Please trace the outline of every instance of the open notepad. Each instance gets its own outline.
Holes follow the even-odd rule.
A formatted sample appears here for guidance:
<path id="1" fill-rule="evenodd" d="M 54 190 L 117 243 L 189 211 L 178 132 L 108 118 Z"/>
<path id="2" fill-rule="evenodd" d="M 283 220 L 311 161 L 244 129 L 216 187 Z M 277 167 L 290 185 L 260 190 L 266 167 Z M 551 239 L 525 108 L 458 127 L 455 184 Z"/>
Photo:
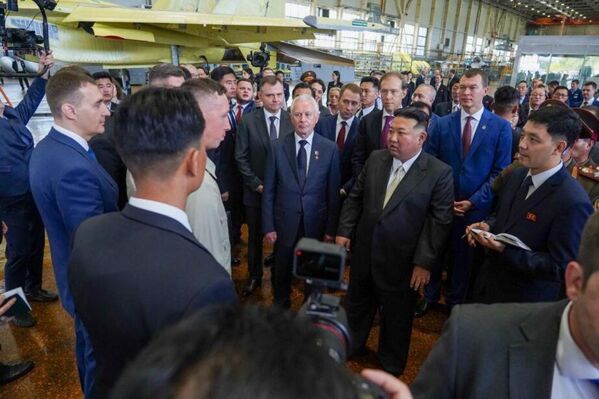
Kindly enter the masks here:
<path id="1" fill-rule="evenodd" d="M 528 246 L 521 240 L 517 237 L 513 235 L 505 233 L 501 233 L 496 235 L 492 233 L 483 230 L 472 228 L 471 231 L 476 234 L 488 234 L 492 238 L 504 244 L 513 246 L 529 251 L 533 250 Z"/>
<path id="2" fill-rule="evenodd" d="M 2 315 L 8 317 L 12 317 L 24 314 L 31 311 L 31 307 L 27 300 L 23 290 L 21 287 L 19 287 L 9 291 L 4 292 L 4 299 L 0 306 L 4 304 L 13 298 L 17 298 L 16 302 Z"/>

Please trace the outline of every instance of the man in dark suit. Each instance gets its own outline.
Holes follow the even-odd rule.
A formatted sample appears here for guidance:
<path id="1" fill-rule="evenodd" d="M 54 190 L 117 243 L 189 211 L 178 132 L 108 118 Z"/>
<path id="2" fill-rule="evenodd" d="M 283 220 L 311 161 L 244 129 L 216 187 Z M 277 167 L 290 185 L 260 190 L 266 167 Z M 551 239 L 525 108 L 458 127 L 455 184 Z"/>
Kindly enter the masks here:
<path id="1" fill-rule="evenodd" d="M 48 302 L 56 300 L 57 296 L 41 288 L 42 282 L 42 269 L 45 241 L 43 224 L 30 190 L 29 163 L 34 146 L 33 136 L 26 126 L 44 97 L 48 73 L 43 76 L 35 79 L 22 101 L 14 108 L 6 106 L 0 101 L 0 220 L 6 224 L 6 261 L 4 269 L 5 287 L 6 291 L 22 287 L 30 301 Z M 31 327 L 37 323 L 30 313 L 14 317 L 13 322 L 18 327 Z M 53 65 L 53 56 L 42 54 L 40 58 L 40 67 Z"/>
<path id="2" fill-rule="evenodd" d="M 491 182 L 511 161 L 511 143 L 512 135 L 510 123 L 487 111 L 483 106 L 483 98 L 488 91 L 488 79 L 486 73 L 479 69 L 469 69 L 462 75 L 459 86 L 461 110 L 439 119 L 430 132 L 425 149 L 431 154 L 452 167 L 454 174 L 454 191 L 455 195 L 454 212 L 454 224 L 451 240 L 454 260 L 450 266 L 450 286 L 445 300 L 449 306 L 464 302 L 468 290 L 469 268 L 473 251 L 462 238 L 465 227 L 485 217 L 491 209 L 493 197 Z M 441 278 L 441 268 L 439 264 L 433 271 L 431 281 L 426 290 L 426 302 L 435 302 L 439 299 Z"/>
<path id="3" fill-rule="evenodd" d="M 456 73 L 455 69 L 450 69 L 448 75 L 448 82 L 447 87 L 450 93 L 452 93 L 453 87 L 455 84 L 459 83 L 459 79 Z"/>
<path id="4" fill-rule="evenodd" d="M 264 191 L 262 197 L 262 225 L 267 239 L 275 244 L 274 287 L 274 303 L 286 308 L 290 308 L 290 299 L 293 253 L 297 241 L 303 237 L 311 238 L 333 242 L 336 231 L 339 213 L 339 156 L 335 143 L 313 132 L 319 118 L 318 105 L 310 95 L 300 95 L 293 100 L 290 114 L 295 133 L 279 138 L 273 145 L 265 168 Z"/>
<path id="5" fill-rule="evenodd" d="M 450 99 L 448 88 L 443 83 L 441 75 L 434 75 L 434 82 L 433 86 L 436 91 L 436 96 L 433 103 L 432 108 L 434 109 L 437 104 L 445 102 Z"/>
<path id="6" fill-rule="evenodd" d="M 595 99 L 595 94 L 597 89 L 597 85 L 594 81 L 589 81 L 584 83 L 582 90 L 582 100 L 581 105 L 582 107 L 593 106 L 599 106 L 599 100 Z"/>
<path id="7" fill-rule="evenodd" d="M 581 119 L 570 109 L 559 107 L 545 107 L 533 113 L 524 127 L 519 146 L 519 160 L 525 168 L 514 170 L 506 179 L 504 187 L 499 191 L 494 218 L 469 225 L 467 239 L 471 245 L 478 244 L 488 250 L 477 277 L 473 297 L 474 301 L 486 303 L 555 301 L 563 297 L 564 272 L 568 262 L 576 258 L 582 230 L 587 219 L 593 210 L 586 192 L 569 174 L 561 159 L 562 153 L 571 147 L 581 129 Z M 502 243 L 494 239 L 487 233 L 474 233 L 472 227 L 495 234 L 508 233 L 517 237 L 530 247 L 530 251 Z"/>
<path id="8" fill-rule="evenodd" d="M 493 113 L 509 122 L 512 128 L 512 145 L 511 156 L 513 160 L 518 151 L 519 142 L 522 132 L 522 128 L 514 126 L 520 110 L 519 101 L 519 91 L 511 86 L 502 86 L 495 91 L 493 107 Z"/>
<path id="9" fill-rule="evenodd" d="M 257 287 L 261 286 L 262 276 L 262 261 L 263 235 L 261 219 L 261 199 L 264 188 L 264 177 L 267 155 L 274 141 L 291 133 L 293 129 L 288 113 L 282 109 L 284 101 L 284 89 L 281 82 L 274 77 L 264 77 L 260 83 L 260 97 L 264 107 L 242 117 L 238 127 L 235 158 L 243 181 L 243 198 L 248 226 L 248 263 L 249 279 L 243 292 L 245 296 L 250 295 Z"/>
<path id="10" fill-rule="evenodd" d="M 404 99 L 403 97 L 402 103 L 402 107 L 408 107 L 412 100 L 412 96 L 415 90 L 413 82 L 410 81 L 409 76 L 411 76 L 411 72 L 406 70 L 401 72 L 402 80 L 402 87 L 404 88 L 405 92 Z"/>
<path id="11" fill-rule="evenodd" d="M 379 94 L 379 80 L 372 77 L 369 76 L 361 78 L 360 87 L 362 89 L 361 100 L 361 108 L 357 115 L 358 119 L 360 120 L 367 116 L 368 114 L 377 109 L 377 99 L 381 100 L 380 99 Z"/>
<path id="12" fill-rule="evenodd" d="M 112 101 L 116 93 L 116 89 L 114 84 L 113 79 L 109 72 L 105 71 L 101 71 L 95 73 L 92 75 L 102 95 L 104 103 L 109 110 L 112 116 L 116 110 L 119 105 Z"/>
<path id="13" fill-rule="evenodd" d="M 436 104 L 434 109 L 434 113 L 441 117 L 460 110 L 459 95 L 459 84 L 455 85 L 455 83 L 450 91 L 451 93 L 451 98 L 447 101 L 442 103 Z"/>
<path id="14" fill-rule="evenodd" d="M 230 213 L 231 225 L 230 234 L 231 248 L 233 252 L 236 245 L 240 241 L 243 209 L 242 195 L 243 195 L 241 176 L 236 166 L 235 159 L 235 146 L 237 130 L 237 121 L 232 108 L 229 115 L 231 129 L 227 133 L 224 140 L 217 149 L 208 151 L 208 155 L 216 166 L 216 173 L 221 194 L 226 210 Z M 219 66 L 211 71 L 211 78 L 225 87 L 227 94 L 226 94 L 230 102 L 236 97 L 237 89 L 237 79 L 233 69 L 227 66 Z M 238 265 L 239 259 L 233 258 L 233 263 Z"/>
<path id="15" fill-rule="evenodd" d="M 337 116 L 330 115 L 321 119 L 315 128 L 316 133 L 321 135 L 336 143 L 340 156 L 340 173 L 341 179 L 340 194 L 342 199 L 347 197 L 354 183 L 353 171 L 351 161 L 351 157 L 355 145 L 359 121 L 355 114 L 360 105 L 361 88 L 355 84 L 347 84 L 342 87 L 339 102 L 339 112 Z"/>
<path id="16" fill-rule="evenodd" d="M 356 143 L 352 157 L 352 161 L 354 177 L 358 176 L 363 166 L 371 152 L 375 150 L 387 148 L 387 137 L 390 125 L 393 118 L 393 112 L 401 107 L 404 93 L 402 82 L 401 74 L 397 72 L 389 72 L 384 75 L 379 82 L 380 94 L 383 104 L 383 110 L 375 109 L 360 121 Z"/>
<path id="17" fill-rule="evenodd" d="M 290 96 L 290 90 L 289 85 L 285 80 L 285 73 L 281 70 L 277 70 L 275 74 L 276 78 L 283 84 L 284 90 L 284 104 L 286 104 Z M 286 109 L 285 105 L 283 108 Z"/>
<path id="18" fill-rule="evenodd" d="M 575 79 L 571 81 L 571 87 L 569 91 L 568 89 L 568 105 L 573 108 L 578 107 L 582 104 L 583 100 L 582 92 L 580 88 L 579 87 L 580 81 L 577 79 Z"/>
<path id="19" fill-rule="evenodd" d="M 236 96 L 236 103 L 232 108 L 237 124 L 240 122 L 243 115 L 252 112 L 256 107 L 254 100 L 254 89 L 252 80 L 242 78 L 237 81 Z"/>
<path id="20" fill-rule="evenodd" d="M 68 276 L 77 313 L 90 333 L 97 361 L 96 378 L 91 397 L 105 399 L 124 368 L 151 339 L 161 329 L 208 305 L 235 302 L 236 297 L 233 284 L 225 270 L 194 237 L 184 210 L 188 195 L 199 188 L 204 178 L 206 154 L 202 136 L 205 124 L 193 94 L 177 89 L 147 88 L 125 100 L 115 120 L 115 142 L 136 183 L 136 193 L 124 210 L 89 219 L 80 225 L 74 236 Z"/>
<path id="21" fill-rule="evenodd" d="M 430 68 L 428 67 L 424 67 L 420 68 L 418 77 L 416 79 L 415 88 L 416 88 L 421 84 L 426 83 L 427 76 L 430 70 Z"/>
<path id="22" fill-rule="evenodd" d="M 520 107 L 521 107 L 526 103 L 528 103 L 529 99 L 529 90 L 527 82 L 524 79 L 517 84 L 516 88 L 518 92 L 519 96 L 518 101 Z"/>
<path id="23" fill-rule="evenodd" d="M 48 234 L 55 276 L 62 305 L 69 314 L 75 318 L 76 346 L 77 362 L 82 386 L 87 398 L 93 383 L 95 363 L 91 343 L 83 325 L 75 312 L 72 295 L 67 281 L 67 267 L 70 254 L 70 245 L 73 233 L 80 223 L 93 216 L 117 210 L 118 189 L 114 181 L 97 161 L 94 152 L 90 148 L 88 142 L 92 137 L 103 132 L 105 119 L 109 114 L 108 108 L 104 107 L 101 94 L 93 78 L 85 73 L 72 69 L 66 69 L 55 74 L 49 81 L 47 87 L 47 100 L 55 122 L 50 132 L 34 149 L 30 163 L 30 180 L 32 193 Z"/>
<path id="24" fill-rule="evenodd" d="M 548 398 L 552 399 L 583 398 L 597 398 L 599 374 L 599 232 L 599 215 L 595 214 L 589 220 L 584 230 L 578 256 L 569 262 L 565 275 L 566 294 L 570 300 L 551 303 L 533 304 L 464 305 L 455 308 L 440 338 L 425 362 L 411 388 L 415 399 L 473 399 L 477 398 L 504 399 L 517 397 L 523 399 Z"/>
<path id="25" fill-rule="evenodd" d="M 451 168 L 422 150 L 426 138 L 427 114 L 415 108 L 396 110 L 389 134 L 388 150 L 378 150 L 372 153 L 344 204 L 340 219 L 336 242 L 350 250 L 350 238 L 355 233 L 354 249 L 347 300 L 348 320 L 354 343 L 354 351 L 360 351 L 364 349 L 376 310 L 382 308 L 379 344 L 379 357 L 385 370 L 397 375 L 402 374 L 407 360 L 416 295 L 428 282 L 431 268 L 438 257 L 450 232 L 453 203 L 453 180 Z"/>

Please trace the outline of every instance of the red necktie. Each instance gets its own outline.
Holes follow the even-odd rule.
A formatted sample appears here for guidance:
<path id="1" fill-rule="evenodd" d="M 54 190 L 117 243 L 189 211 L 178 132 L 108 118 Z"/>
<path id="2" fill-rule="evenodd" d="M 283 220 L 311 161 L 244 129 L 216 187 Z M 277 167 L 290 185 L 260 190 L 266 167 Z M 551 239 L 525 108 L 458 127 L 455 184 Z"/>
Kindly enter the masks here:
<path id="1" fill-rule="evenodd" d="M 472 121 L 473 117 L 471 116 L 467 116 L 465 125 L 463 131 L 462 138 L 463 154 L 463 158 L 466 158 L 467 155 L 471 145 L 472 137 L 472 127 L 470 122 Z"/>
<path id="2" fill-rule="evenodd" d="M 336 142 L 337 146 L 340 151 L 343 151 L 345 143 L 346 129 L 347 122 L 342 120 L 341 124 L 342 126 L 338 133 Z"/>
<path id="3" fill-rule="evenodd" d="M 388 133 L 390 128 L 390 124 L 394 117 L 392 115 L 389 115 L 385 116 L 385 124 L 380 136 L 380 141 L 381 149 L 386 149 L 387 147 L 387 143 Z"/>
<path id="4" fill-rule="evenodd" d="M 243 110 L 243 107 L 240 105 L 238 105 L 238 109 L 236 115 L 236 121 L 239 122 L 241 118 Z"/>

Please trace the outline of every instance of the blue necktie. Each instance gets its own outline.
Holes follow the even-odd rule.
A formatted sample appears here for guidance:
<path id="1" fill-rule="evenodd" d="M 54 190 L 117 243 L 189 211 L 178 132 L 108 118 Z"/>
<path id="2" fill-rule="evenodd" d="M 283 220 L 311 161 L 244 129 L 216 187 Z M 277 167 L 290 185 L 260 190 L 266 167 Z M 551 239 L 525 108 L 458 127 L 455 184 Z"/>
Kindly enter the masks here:
<path id="1" fill-rule="evenodd" d="M 300 148 L 297 155 L 298 175 L 300 185 L 303 189 L 306 179 L 307 165 L 307 155 L 306 151 L 305 146 L 308 142 L 305 140 L 299 140 Z"/>
<path id="2" fill-rule="evenodd" d="M 89 147 L 87 151 L 88 154 L 90 158 L 97 162 L 96 154 L 95 153 L 91 147 Z"/>

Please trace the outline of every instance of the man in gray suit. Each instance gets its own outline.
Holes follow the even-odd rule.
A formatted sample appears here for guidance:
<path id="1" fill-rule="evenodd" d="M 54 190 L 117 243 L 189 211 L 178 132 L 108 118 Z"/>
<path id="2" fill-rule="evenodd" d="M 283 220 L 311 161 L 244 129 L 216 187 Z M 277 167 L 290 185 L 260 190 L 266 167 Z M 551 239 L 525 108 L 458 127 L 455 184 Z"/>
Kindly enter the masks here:
<path id="1" fill-rule="evenodd" d="M 235 149 L 235 157 L 243 182 L 243 201 L 246 208 L 246 218 L 248 225 L 248 258 L 249 280 L 243 291 L 244 296 L 250 295 L 255 289 L 261 285 L 262 277 L 262 241 L 263 237 L 261 222 L 261 196 L 264 188 L 263 183 L 265 166 L 267 155 L 273 141 L 292 132 L 293 128 L 287 111 L 282 110 L 284 102 L 284 86 L 275 76 L 267 76 L 261 80 L 259 92 L 264 107 L 244 115 L 238 125 Z"/>
<path id="2" fill-rule="evenodd" d="M 577 260 L 569 263 L 565 273 L 566 294 L 570 300 L 551 303 L 468 305 L 455 307 L 442 335 L 426 361 L 411 388 L 416 399 L 467 399 L 471 398 L 502 399 L 506 398 L 535 399 L 541 398 L 562 399 L 578 398 L 583 399 L 597 398 L 599 394 L 599 214 L 595 213 L 588 221 L 584 230 Z"/>
<path id="3" fill-rule="evenodd" d="M 337 244 L 350 248 L 350 238 L 355 232 L 355 240 L 347 301 L 348 320 L 354 343 L 354 353 L 362 351 L 366 343 L 375 313 L 382 308 L 379 344 L 379 358 L 384 369 L 395 375 L 402 374 L 407 360 L 416 295 L 428 282 L 431 268 L 439 256 L 450 231 L 453 203 L 453 177 L 451 167 L 422 151 L 422 146 L 427 136 L 425 129 L 429 119 L 427 114 L 413 107 L 395 111 L 388 134 L 388 149 L 373 151 L 365 165 L 343 206 L 336 239 Z"/>

